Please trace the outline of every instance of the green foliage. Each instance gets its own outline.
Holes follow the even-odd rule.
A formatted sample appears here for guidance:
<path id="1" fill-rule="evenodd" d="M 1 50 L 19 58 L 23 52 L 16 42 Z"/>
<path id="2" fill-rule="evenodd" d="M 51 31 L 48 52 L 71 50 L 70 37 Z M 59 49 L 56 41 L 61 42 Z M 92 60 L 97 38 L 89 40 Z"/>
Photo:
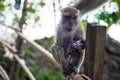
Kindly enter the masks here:
<path id="1" fill-rule="evenodd" d="M 61 2 L 61 0 L 57 0 L 59 5 L 59 9 L 62 9 Z"/>
<path id="2" fill-rule="evenodd" d="M 45 71 L 41 73 L 41 72 L 36 75 L 36 80 L 63 80 L 63 77 L 60 72 L 55 71 L 57 72 L 55 72 L 48 70 L 45 72 Z"/>
<path id="3" fill-rule="evenodd" d="M 3 4 L 5 0 L 0 0 L 0 12 L 3 11 L 4 11 L 5 7 Z"/>
<path id="4" fill-rule="evenodd" d="M 98 24 L 100 20 L 102 20 L 108 24 L 108 28 L 107 26 L 108 30 L 109 28 L 112 24 L 120 24 L 120 0 L 113 0 L 109 3 L 111 6 L 111 2 L 114 2 L 118 4 L 116 6 L 118 7 L 118 11 L 110 13 L 106 11 L 105 12 L 105 7 L 103 7 L 103 11 L 96 14 L 95 15 L 95 16 L 98 20 Z"/>
<path id="5" fill-rule="evenodd" d="M 27 12 L 34 13 L 37 11 L 31 7 L 28 7 L 27 10 Z"/>
<path id="6" fill-rule="evenodd" d="M 116 12 L 110 13 L 109 13 L 105 11 L 100 13 L 99 13 L 95 15 L 98 20 L 100 21 L 101 20 L 105 21 L 108 25 L 108 29 L 114 22 L 115 24 L 120 23 L 119 21 L 120 19 L 119 13 L 118 12 L 114 13 Z"/>
<path id="7" fill-rule="evenodd" d="M 5 0 L 0 0 L 1 5 Z"/>
<path id="8" fill-rule="evenodd" d="M 1 53 L 0 51 L 0 65 L 3 66 L 4 70 L 5 69 L 8 73 L 11 68 L 11 63 L 12 63 L 10 59 L 6 58 L 3 57 L 3 54 L 4 52 Z M 1 54 L 2 54 L 2 55 L 1 56 Z"/>
<path id="9" fill-rule="evenodd" d="M 42 1 L 38 4 L 42 7 L 46 6 L 46 3 Z"/>
<path id="10" fill-rule="evenodd" d="M 34 41 L 41 45 L 49 51 L 51 52 L 51 47 L 54 42 L 54 37 L 49 37 L 51 38 L 44 37 L 46 38 L 40 40 L 38 39 Z"/>
<path id="11" fill-rule="evenodd" d="M 11 3 L 8 3 L 6 6 L 7 6 L 11 11 L 13 7 Z"/>
<path id="12" fill-rule="evenodd" d="M 0 11 L 3 11 L 5 8 L 3 4 L 0 4 Z"/>
<path id="13" fill-rule="evenodd" d="M 20 20 L 17 14 L 14 14 L 13 23 L 13 25 L 18 23 Z"/>
<path id="14" fill-rule="evenodd" d="M 24 52 L 26 56 L 30 56 L 32 53 L 32 51 L 28 48 L 26 48 L 25 47 Z"/>
<path id="15" fill-rule="evenodd" d="M 82 24 L 84 28 L 84 33 L 86 33 L 87 26 L 87 22 L 83 20 L 82 23 Z"/>
<path id="16" fill-rule="evenodd" d="M 51 69 L 41 67 L 40 69 L 39 67 L 39 70 L 33 67 L 29 68 L 31 71 L 31 73 L 32 71 L 34 75 L 36 79 L 37 80 L 63 80 L 63 76 L 62 76 L 61 72 L 51 70 Z M 37 73 L 36 74 L 36 72 L 37 72 Z"/>
<path id="17" fill-rule="evenodd" d="M 0 24 L 4 24 L 4 21 L 5 17 L 1 12 L 0 14 Z"/>
<path id="18" fill-rule="evenodd" d="M 16 74 L 17 80 L 28 80 L 28 76 L 27 76 L 26 72 L 24 72 L 22 68 L 19 66 L 18 65 L 16 72 L 17 70 L 17 76 Z"/>
<path id="19" fill-rule="evenodd" d="M 40 19 L 40 17 L 38 16 L 35 17 L 35 22 L 38 22 Z"/>

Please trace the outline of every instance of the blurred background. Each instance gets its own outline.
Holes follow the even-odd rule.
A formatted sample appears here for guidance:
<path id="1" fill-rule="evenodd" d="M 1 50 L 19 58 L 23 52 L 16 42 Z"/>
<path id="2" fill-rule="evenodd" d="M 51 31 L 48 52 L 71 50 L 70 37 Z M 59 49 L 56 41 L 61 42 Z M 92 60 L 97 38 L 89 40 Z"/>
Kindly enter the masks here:
<path id="1" fill-rule="evenodd" d="M 17 11 L 15 8 L 15 0 L 0 0 L 0 40 L 2 40 L 6 43 L 10 44 L 14 48 L 16 44 L 17 46 L 16 40 L 18 37 L 14 30 L 7 26 L 11 26 L 15 28 L 21 28 L 24 35 L 30 39 L 41 45 L 50 52 L 51 52 L 51 46 L 53 45 L 54 41 L 56 27 L 60 19 L 60 14 L 61 16 L 60 10 L 66 6 L 70 6 L 74 4 L 75 0 L 28 0 L 26 12 L 26 14 L 24 17 L 22 13 L 23 12 L 24 12 L 23 8 L 24 4 L 24 0 L 21 0 L 21 4 L 19 9 Z M 92 23 L 96 23 L 101 25 L 105 25 L 107 27 L 106 44 L 106 50 L 104 62 L 104 71 L 103 80 L 120 80 L 120 29 L 120 1 L 118 0 L 110 0 L 112 1 L 106 3 L 93 11 L 86 13 L 81 19 L 81 23 L 82 23 L 84 27 L 84 31 L 86 34 L 86 26 L 87 22 Z M 62 80 L 64 79 L 61 73 L 56 67 L 46 56 L 42 55 L 32 46 L 27 42 L 23 41 L 24 44 L 20 43 L 22 44 L 22 58 L 24 54 L 24 58 L 28 67 L 37 80 Z M 11 55 L 9 51 L 4 48 L 2 44 L 0 44 L 0 65 L 5 69 L 9 76 L 10 76 L 12 67 L 14 67 L 13 62 L 13 55 Z M 15 77 L 14 80 L 29 80 L 26 74 L 21 68 L 19 64 L 15 66 L 16 70 L 14 72 Z M 21 20 L 21 16 L 23 16 L 25 22 L 21 23 L 22 19 Z M 20 24 L 22 24 L 22 28 L 20 27 L 21 25 Z"/>

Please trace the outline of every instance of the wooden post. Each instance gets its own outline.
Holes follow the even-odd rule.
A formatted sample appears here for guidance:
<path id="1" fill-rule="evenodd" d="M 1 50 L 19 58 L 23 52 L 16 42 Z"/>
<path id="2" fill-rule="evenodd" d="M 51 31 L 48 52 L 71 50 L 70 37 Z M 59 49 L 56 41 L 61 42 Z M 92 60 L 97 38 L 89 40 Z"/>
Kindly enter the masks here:
<path id="1" fill-rule="evenodd" d="M 89 22 L 87 26 L 86 41 L 86 51 L 85 62 L 84 66 L 85 74 L 91 78 L 93 80 L 102 80 L 103 73 L 104 61 L 105 46 L 106 28 L 105 26 L 99 26 L 95 24 L 89 24 Z"/>

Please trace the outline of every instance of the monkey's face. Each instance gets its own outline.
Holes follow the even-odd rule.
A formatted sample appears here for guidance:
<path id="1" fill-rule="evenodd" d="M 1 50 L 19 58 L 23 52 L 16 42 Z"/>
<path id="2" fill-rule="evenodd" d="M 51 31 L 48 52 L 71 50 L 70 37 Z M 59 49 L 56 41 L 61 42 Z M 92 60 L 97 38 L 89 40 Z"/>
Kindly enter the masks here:
<path id="1" fill-rule="evenodd" d="M 68 8 L 64 8 L 62 11 L 62 22 L 63 28 L 67 29 L 65 30 L 70 30 L 74 29 L 79 22 L 78 18 L 79 14 L 79 11 L 76 9 L 72 7 L 66 7 Z"/>

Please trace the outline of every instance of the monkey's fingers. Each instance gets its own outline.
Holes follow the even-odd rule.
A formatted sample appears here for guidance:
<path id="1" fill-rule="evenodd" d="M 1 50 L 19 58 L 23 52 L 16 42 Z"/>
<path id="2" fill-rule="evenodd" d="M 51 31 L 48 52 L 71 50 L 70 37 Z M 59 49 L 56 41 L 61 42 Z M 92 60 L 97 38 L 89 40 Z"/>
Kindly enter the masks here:
<path id="1" fill-rule="evenodd" d="M 65 76 L 70 75 L 73 71 L 73 67 L 69 64 L 67 64 L 63 66 L 63 73 Z"/>

